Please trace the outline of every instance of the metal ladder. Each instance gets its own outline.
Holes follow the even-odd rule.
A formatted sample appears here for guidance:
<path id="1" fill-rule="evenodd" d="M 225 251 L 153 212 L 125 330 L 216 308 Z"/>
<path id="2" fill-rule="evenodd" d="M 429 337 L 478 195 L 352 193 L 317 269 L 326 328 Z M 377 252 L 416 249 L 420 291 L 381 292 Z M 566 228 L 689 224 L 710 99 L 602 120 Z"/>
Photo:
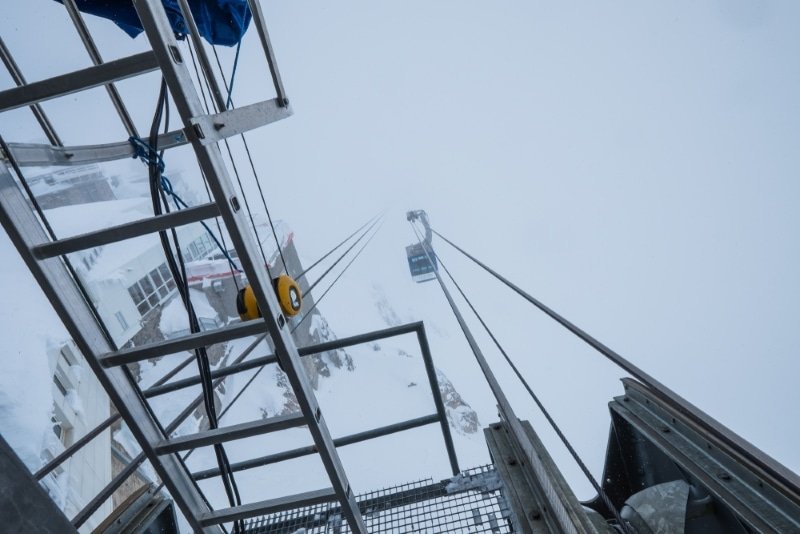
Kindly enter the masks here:
<path id="1" fill-rule="evenodd" d="M 15 76 L 19 87 L 0 92 L 0 112 L 26 106 L 36 108 L 41 101 L 100 86 L 112 88 L 115 81 L 160 69 L 184 125 L 183 131 L 162 135 L 164 148 L 190 142 L 212 193 L 213 202 L 65 239 L 51 241 L 4 162 L 0 161 L 0 221 L 44 292 L 194 531 L 222 533 L 222 524 L 278 511 L 337 500 L 352 532 L 365 533 L 366 528 L 333 441 L 272 288 L 268 273 L 258 262 L 258 249 L 222 158 L 218 141 L 291 115 L 277 70 L 258 0 L 249 0 L 255 26 L 267 56 L 278 98 L 215 114 L 205 114 L 160 0 L 133 1 L 153 50 L 104 64 L 93 54 L 95 66 L 30 84 Z M 61 256 L 208 219 L 218 216 L 222 217 L 263 315 L 263 319 L 124 350 L 117 351 Z M 300 414 L 271 418 L 170 438 L 177 424 L 162 427 L 125 364 L 131 363 L 266 332 L 270 336 L 277 357 L 287 375 L 301 410 Z M 307 426 L 331 482 L 329 488 L 217 510 L 212 509 L 176 452 L 300 426 Z M 50 164 L 73 164 L 130 157 L 130 147 L 126 143 L 69 149 L 57 148 L 46 152 L 21 146 L 13 153 Z M 193 38 L 199 38 L 185 0 L 180 0 Z M 221 93 L 215 88 L 215 98 L 219 100 Z"/>

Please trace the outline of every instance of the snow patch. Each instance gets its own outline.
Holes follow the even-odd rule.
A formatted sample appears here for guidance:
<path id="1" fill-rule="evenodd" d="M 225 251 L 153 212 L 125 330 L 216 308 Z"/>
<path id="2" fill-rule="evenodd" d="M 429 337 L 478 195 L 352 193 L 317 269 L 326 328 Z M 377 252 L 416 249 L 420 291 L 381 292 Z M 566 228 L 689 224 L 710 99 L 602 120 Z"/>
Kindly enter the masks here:
<path id="1" fill-rule="evenodd" d="M 53 377 L 50 357 L 54 366 L 57 348 L 68 336 L 63 326 L 6 235 L 3 231 L 0 236 L 0 255 L 4 260 L 0 265 L 0 290 L 4 297 L 4 304 L 0 309 L 0 324 L 22 326 L 23 330 L 16 335 L 5 336 L 0 354 L 0 433 L 29 469 L 33 470 L 41 466 L 40 452 L 46 435 L 50 430 L 53 405 L 52 387 Z"/>

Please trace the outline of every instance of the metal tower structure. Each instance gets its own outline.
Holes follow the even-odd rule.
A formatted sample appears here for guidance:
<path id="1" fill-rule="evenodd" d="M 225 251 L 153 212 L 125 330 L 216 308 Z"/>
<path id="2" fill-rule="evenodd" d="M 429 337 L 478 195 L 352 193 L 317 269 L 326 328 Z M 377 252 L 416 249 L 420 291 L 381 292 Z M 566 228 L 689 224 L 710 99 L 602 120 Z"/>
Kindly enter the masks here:
<path id="1" fill-rule="evenodd" d="M 418 281 L 437 279 L 496 400 L 500 420 L 483 430 L 494 465 L 460 471 L 424 326 L 418 322 L 298 349 L 291 335 L 289 319 L 282 313 L 237 192 L 226 169 L 219 144 L 230 137 L 285 118 L 291 114 L 258 0 L 247 0 L 270 73 L 276 97 L 230 110 L 203 47 L 195 46 L 217 113 L 206 112 L 161 0 L 132 0 L 152 49 L 105 63 L 74 1 L 64 0 L 65 7 L 94 65 L 29 84 L 6 46 L 0 40 L 0 56 L 18 87 L 0 92 L 0 113 L 29 106 L 48 139 L 48 145 L 7 143 L 0 164 L 0 222 L 118 411 L 31 476 L 0 438 L 0 513 L 7 527 L 21 531 L 47 527 L 60 532 L 79 527 L 139 464 L 148 459 L 194 532 L 223 532 L 226 524 L 247 519 L 247 533 L 344 532 L 640 533 L 800 532 L 800 478 L 464 251 L 474 261 L 630 374 L 623 382 L 625 393 L 610 402 L 611 424 L 605 467 L 595 500 L 580 503 L 533 427 L 518 415 L 458 307 L 438 266 L 451 276 L 432 248 L 433 230 L 424 211 L 408 212 L 408 222 L 422 221 L 426 236 L 407 249 L 411 271 Z M 125 129 L 133 139 L 139 136 L 114 82 L 153 72 L 161 73 L 180 117 L 182 128 L 158 136 L 159 150 L 190 144 L 210 191 L 210 202 L 58 240 L 14 173 L 27 166 L 67 166 L 117 160 L 137 154 L 132 142 L 66 147 L 39 104 L 48 100 L 104 86 Z M 214 218 L 223 220 L 263 317 L 181 337 L 122 349 L 116 346 L 69 259 L 71 254 Z M 416 336 L 436 410 L 410 420 L 333 439 L 302 363 L 302 357 L 401 335 Z M 155 358 L 253 336 L 257 339 L 229 364 L 210 373 L 215 385 L 226 376 L 278 362 L 286 374 L 300 412 L 177 436 L 174 431 L 201 403 L 200 397 L 166 425 L 158 419 L 149 400 L 204 381 L 200 375 L 171 381 L 169 376 L 142 391 L 127 366 Z M 428 480 L 359 495 L 350 484 L 336 448 L 430 424 L 439 425 L 453 478 L 441 481 Z M 66 519 L 38 486 L 37 480 L 120 418 L 129 426 L 142 451 L 76 518 Z M 331 485 L 326 488 L 214 510 L 198 486 L 198 481 L 309 455 L 319 455 Z M 247 459 L 222 467 L 190 472 L 179 452 L 297 427 L 307 428 L 314 445 Z M 164 494 L 148 487 L 102 523 L 104 532 L 128 532 L 146 523 L 174 531 L 176 521 L 159 513 L 170 506 Z M 201 39 L 187 0 L 179 0 L 191 40 L 197 45 Z M 268 338 L 275 353 L 244 361 L 263 338 Z"/>

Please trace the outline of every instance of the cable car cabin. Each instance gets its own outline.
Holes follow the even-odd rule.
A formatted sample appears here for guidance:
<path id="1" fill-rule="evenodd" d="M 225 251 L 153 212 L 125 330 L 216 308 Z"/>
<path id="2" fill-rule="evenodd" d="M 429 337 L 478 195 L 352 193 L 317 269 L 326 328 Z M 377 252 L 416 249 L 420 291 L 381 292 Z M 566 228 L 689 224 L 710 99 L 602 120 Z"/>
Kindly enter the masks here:
<path id="1" fill-rule="evenodd" d="M 406 247 L 407 256 L 410 272 L 413 280 L 420 283 L 435 279 L 435 272 L 437 269 L 436 256 L 431 251 L 430 255 L 433 263 L 429 259 L 423 246 L 419 243 L 410 245 Z"/>

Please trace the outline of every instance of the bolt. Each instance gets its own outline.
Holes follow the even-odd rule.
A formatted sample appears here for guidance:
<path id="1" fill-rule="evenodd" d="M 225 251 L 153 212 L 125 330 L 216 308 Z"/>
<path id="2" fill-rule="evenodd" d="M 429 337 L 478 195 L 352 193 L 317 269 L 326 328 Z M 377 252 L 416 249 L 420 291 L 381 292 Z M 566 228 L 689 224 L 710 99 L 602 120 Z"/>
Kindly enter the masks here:
<path id="1" fill-rule="evenodd" d="M 218 131 L 225 127 L 225 125 L 226 124 L 217 122 L 218 123 L 214 123 L 214 129 Z"/>
<path id="2" fill-rule="evenodd" d="M 730 474 L 724 471 L 717 474 L 719 475 L 716 476 L 722 480 L 730 480 L 731 478 Z"/>
<path id="3" fill-rule="evenodd" d="M 507 462 L 509 466 L 510 465 L 513 466 L 517 464 L 517 460 L 513 458 L 509 458 Z"/>
<path id="4" fill-rule="evenodd" d="M 541 513 L 538 511 L 532 511 L 530 514 L 530 519 L 535 520 L 540 520 L 541 518 Z"/>

